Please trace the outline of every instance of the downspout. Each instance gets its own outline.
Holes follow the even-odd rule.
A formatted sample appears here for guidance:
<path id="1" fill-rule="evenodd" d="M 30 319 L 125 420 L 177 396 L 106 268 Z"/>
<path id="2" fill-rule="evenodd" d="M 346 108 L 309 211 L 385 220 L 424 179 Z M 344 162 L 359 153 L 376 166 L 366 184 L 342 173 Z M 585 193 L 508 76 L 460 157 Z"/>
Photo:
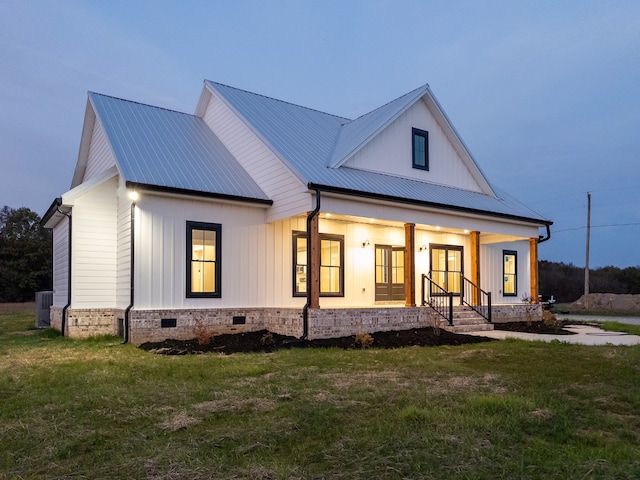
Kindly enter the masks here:
<path id="1" fill-rule="evenodd" d="M 125 344 L 129 342 L 130 336 L 130 312 L 134 304 L 134 276 L 135 254 L 135 208 L 136 204 L 134 199 L 131 203 L 130 222 L 130 304 L 126 307 L 124 317 L 124 339 L 122 343 Z"/>
<path id="2" fill-rule="evenodd" d="M 67 290 L 68 288 L 67 297 L 67 301 L 66 305 L 62 308 L 61 331 L 61 335 L 65 337 L 66 319 L 67 311 L 71 304 L 71 300 L 72 292 L 71 288 L 72 286 L 71 274 L 72 266 L 72 218 L 70 213 L 63 212 L 57 205 L 56 210 L 61 214 L 67 216 L 68 220 L 68 255 Z"/>
<path id="3" fill-rule="evenodd" d="M 310 269 L 312 261 L 311 246 L 311 223 L 314 217 L 318 215 L 321 205 L 321 197 L 320 188 L 315 188 L 316 196 L 316 207 L 307 215 L 306 224 L 307 259 L 307 277 L 309 280 Z M 306 339 L 308 335 L 308 312 L 311 301 L 311 290 L 307 282 L 306 303 L 303 308 L 303 334 L 300 340 Z"/>
<path id="4" fill-rule="evenodd" d="M 550 226 L 548 223 L 546 226 L 546 236 L 539 236 L 538 240 L 538 244 L 548 241 L 551 237 Z"/>

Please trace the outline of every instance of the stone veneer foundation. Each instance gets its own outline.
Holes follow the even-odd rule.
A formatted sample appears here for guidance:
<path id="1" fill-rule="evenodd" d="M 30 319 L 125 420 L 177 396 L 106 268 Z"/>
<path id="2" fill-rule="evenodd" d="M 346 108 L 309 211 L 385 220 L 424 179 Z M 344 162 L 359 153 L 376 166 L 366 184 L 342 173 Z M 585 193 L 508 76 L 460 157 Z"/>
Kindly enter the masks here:
<path id="1" fill-rule="evenodd" d="M 496 305 L 492 306 L 492 321 L 495 323 L 499 323 L 523 321 L 538 321 L 542 320 L 542 304 L 513 304 L 509 305 Z"/>
<path id="2" fill-rule="evenodd" d="M 184 340 L 195 338 L 198 328 L 214 334 L 240 333 L 265 329 L 278 334 L 299 337 L 303 334 L 302 308 L 238 308 L 229 309 L 130 310 L 130 342 L 136 346 L 146 342 L 159 342 L 167 339 Z M 308 339 L 314 339 L 338 337 L 362 333 L 370 333 L 432 326 L 436 316 L 430 309 L 422 307 L 376 307 L 372 308 L 343 308 L 309 309 Z M 123 335 L 125 309 L 67 309 L 68 318 L 65 334 L 72 338 L 82 338 L 99 335 Z M 542 319 L 542 306 L 518 304 L 493 306 L 492 313 L 494 322 L 526 321 L 528 311 L 533 321 Z M 50 315 L 51 327 L 61 331 L 62 308 L 52 306 Z"/>

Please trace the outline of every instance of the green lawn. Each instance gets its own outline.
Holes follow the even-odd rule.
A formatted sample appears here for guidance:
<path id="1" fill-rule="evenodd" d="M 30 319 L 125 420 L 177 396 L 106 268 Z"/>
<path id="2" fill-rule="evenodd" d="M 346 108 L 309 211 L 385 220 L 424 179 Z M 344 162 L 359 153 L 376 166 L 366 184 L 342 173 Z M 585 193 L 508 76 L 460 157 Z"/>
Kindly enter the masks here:
<path id="1" fill-rule="evenodd" d="M 592 347 L 511 340 L 457 347 L 350 350 L 326 349 L 286 350 L 268 354 L 200 355 L 169 357 L 152 355 L 111 337 L 84 341 L 66 339 L 49 330 L 32 331 L 33 313 L 3 313 L 0 305 L 0 478 L 296 479 L 515 478 L 640 478 L 640 347 Z"/>

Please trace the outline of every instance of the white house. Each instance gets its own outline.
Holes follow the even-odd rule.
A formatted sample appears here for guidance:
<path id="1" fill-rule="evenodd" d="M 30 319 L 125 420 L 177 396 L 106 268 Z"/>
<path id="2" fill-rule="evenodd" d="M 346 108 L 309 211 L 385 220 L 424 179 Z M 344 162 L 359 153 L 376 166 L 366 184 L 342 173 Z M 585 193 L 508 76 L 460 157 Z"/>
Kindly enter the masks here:
<path id="1" fill-rule="evenodd" d="M 54 201 L 42 221 L 54 234 L 54 301 L 51 311 L 51 325 L 72 337 L 111 333 L 137 344 L 169 338 L 192 338 L 196 325 L 222 333 L 265 329 L 284 334 L 316 338 L 429 325 L 438 318 L 449 328 L 462 328 L 468 304 L 482 317 L 473 328 L 493 328 L 488 322 L 523 317 L 525 310 L 540 316 L 540 307 L 523 301 L 526 296 L 537 302 L 537 244 L 548 239 L 551 222 L 497 189 L 484 175 L 426 84 L 356 119 L 343 118 L 206 80 L 194 115 L 187 114 L 89 92 L 78 159 L 70 190 Z"/>

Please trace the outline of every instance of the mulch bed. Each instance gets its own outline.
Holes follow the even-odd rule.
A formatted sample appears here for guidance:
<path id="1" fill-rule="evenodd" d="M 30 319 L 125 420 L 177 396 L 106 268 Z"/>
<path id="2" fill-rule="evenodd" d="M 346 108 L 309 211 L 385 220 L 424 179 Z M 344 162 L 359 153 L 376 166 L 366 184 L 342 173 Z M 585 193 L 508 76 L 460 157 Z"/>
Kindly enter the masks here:
<path id="1" fill-rule="evenodd" d="M 557 321 L 553 324 L 548 324 L 542 321 L 535 321 L 533 322 L 518 322 L 494 323 L 494 329 L 497 330 L 542 334 L 567 335 L 572 335 L 576 333 L 562 329 L 568 323 L 560 321 Z"/>
<path id="2" fill-rule="evenodd" d="M 175 355 L 214 352 L 226 354 L 241 352 L 271 352 L 279 349 L 296 348 L 325 348 L 334 347 L 347 349 L 364 347 L 356 341 L 356 336 L 349 336 L 337 338 L 309 340 L 303 340 L 262 330 L 256 332 L 216 335 L 208 344 L 201 344 L 195 339 L 183 341 L 175 340 L 167 340 L 160 342 L 142 344 L 139 348 L 156 354 Z M 442 330 L 437 335 L 431 327 L 398 331 L 372 333 L 373 342 L 370 347 L 379 348 L 395 348 L 409 346 L 429 346 L 460 345 L 487 342 L 493 340 L 488 338 L 452 333 Z"/>
<path id="3" fill-rule="evenodd" d="M 225 334 L 214 336 L 209 343 L 201 344 L 197 339 L 187 340 L 166 340 L 162 342 L 144 343 L 139 348 L 153 353 L 169 355 L 183 355 L 215 352 L 225 354 L 245 352 L 270 352 L 281 349 L 298 348 L 328 348 L 333 347 L 347 349 L 364 348 L 355 335 L 328 339 L 305 340 L 261 330 L 262 331 L 233 334 Z M 442 330 L 436 334 L 432 328 L 421 328 L 396 331 L 371 333 L 373 340 L 370 346 L 376 348 L 396 348 L 410 346 L 452 346 L 487 342 L 494 340 L 486 337 L 458 334 Z M 494 329 L 543 334 L 569 335 L 575 333 L 563 329 L 565 322 L 557 322 L 555 326 L 542 322 L 528 322 L 494 323 Z"/>

